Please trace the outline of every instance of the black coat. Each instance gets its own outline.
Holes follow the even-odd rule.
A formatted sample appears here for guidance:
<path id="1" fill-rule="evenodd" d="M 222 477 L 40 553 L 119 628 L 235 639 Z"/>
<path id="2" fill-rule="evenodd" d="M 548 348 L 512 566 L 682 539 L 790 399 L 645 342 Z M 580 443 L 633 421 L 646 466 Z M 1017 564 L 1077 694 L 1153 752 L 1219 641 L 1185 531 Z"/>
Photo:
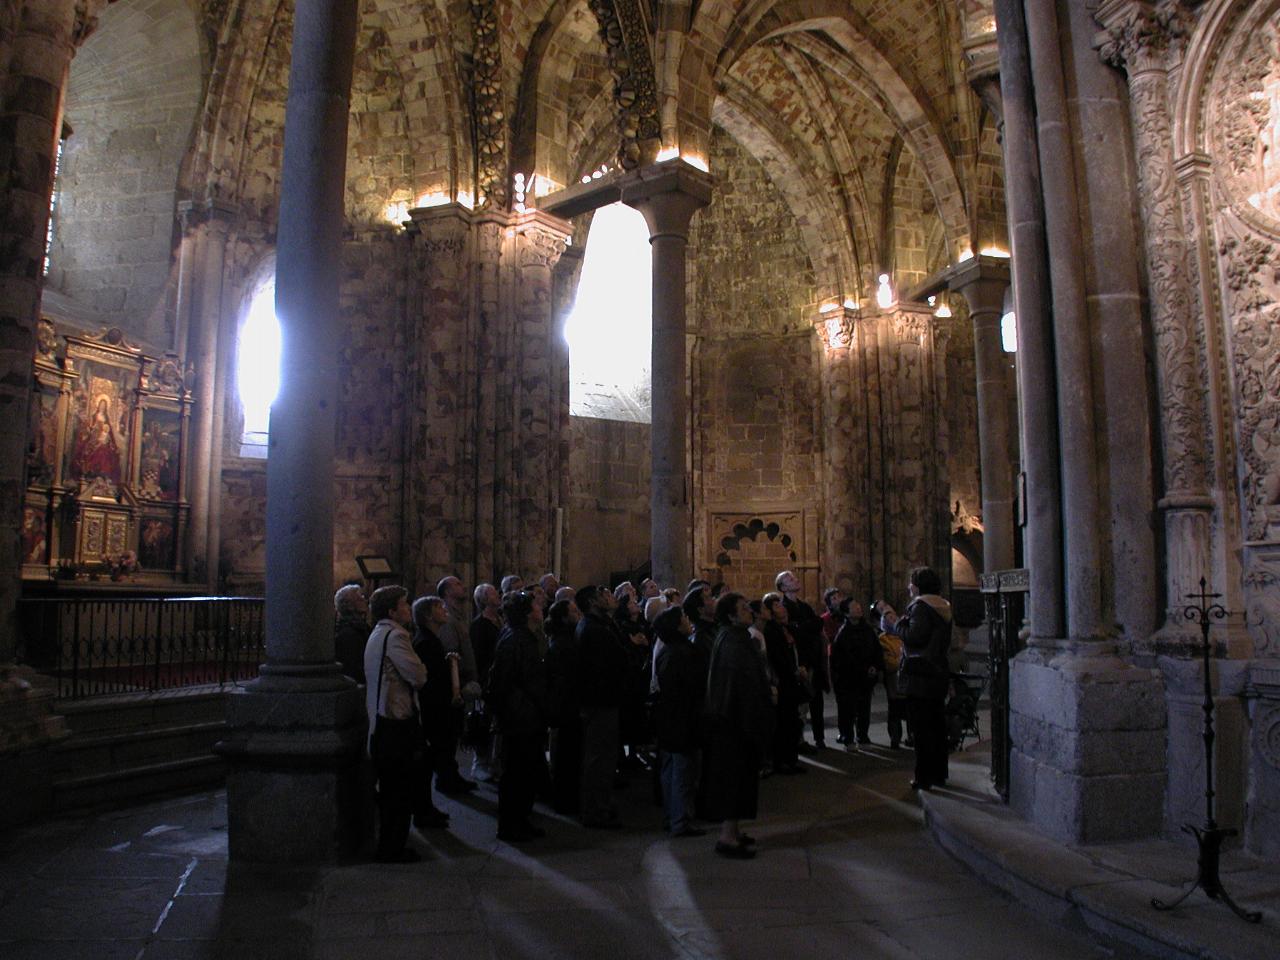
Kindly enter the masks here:
<path id="1" fill-rule="evenodd" d="M 547 727 L 548 686 L 545 662 L 541 654 L 538 638 L 526 627 L 507 627 L 501 633 L 495 651 L 489 678 L 487 695 L 501 732 L 515 736 L 532 737 L 541 735 Z"/>
<path id="2" fill-rule="evenodd" d="M 691 640 L 675 639 L 669 643 L 662 644 L 655 662 L 655 669 L 659 688 L 653 711 L 655 731 L 659 749 L 673 753 L 690 753 L 698 748 L 699 717 L 704 699 L 704 686 L 699 653 Z"/>
<path id="3" fill-rule="evenodd" d="M 883 652 L 874 628 L 862 617 L 855 620 L 845 620 L 832 643 L 831 659 L 832 687 L 837 691 L 844 693 L 871 689 L 878 681 L 880 672 L 883 666 Z"/>
<path id="4" fill-rule="evenodd" d="M 483 616 L 477 616 L 472 621 L 469 628 L 469 636 L 475 661 L 477 675 L 483 683 L 488 677 L 501 628 L 499 624 Z"/>
<path id="5" fill-rule="evenodd" d="M 769 666 L 777 680 L 778 690 L 778 704 L 780 708 L 791 708 L 808 701 L 808 695 L 802 686 L 797 673 L 797 651 L 786 627 L 774 621 L 766 621 L 763 629 Z"/>
<path id="6" fill-rule="evenodd" d="M 364 616 L 345 616 L 338 619 L 335 625 L 335 657 L 341 666 L 343 673 L 359 684 L 366 684 L 363 661 L 365 648 L 370 632 L 370 626 Z"/>
<path id="7" fill-rule="evenodd" d="M 577 635 L 580 651 L 580 671 L 579 688 L 581 706 L 588 708 L 619 708 L 622 703 L 628 668 L 627 652 L 613 622 L 606 617 L 586 615 L 578 622 Z"/>
<path id="8" fill-rule="evenodd" d="M 769 679 L 755 640 L 744 626 L 722 626 L 713 651 L 707 684 L 704 715 L 717 730 L 762 746 L 768 742 L 773 730 L 773 712 Z"/>
<path id="9" fill-rule="evenodd" d="M 427 681 L 417 693 L 423 728 L 428 738 L 433 740 L 444 735 L 449 727 L 452 687 L 451 676 L 442 642 L 436 634 L 418 627 L 414 630 L 413 649 L 427 669 Z"/>
<path id="10" fill-rule="evenodd" d="M 948 655 L 952 633 L 950 604 L 938 597 L 926 596 L 916 598 L 893 627 L 893 632 L 903 639 L 904 653 L 900 674 L 905 680 L 905 692 L 908 697 L 928 699 L 945 699 L 949 681 Z"/>
<path id="11" fill-rule="evenodd" d="M 800 663 L 809 670 L 815 690 L 829 690 L 826 656 L 826 642 L 822 621 L 810 605 L 803 601 L 786 599 L 784 603 L 788 614 L 788 625 L 796 640 Z"/>
<path id="12" fill-rule="evenodd" d="M 549 722 L 552 727 L 557 727 L 578 722 L 581 705 L 581 665 L 580 646 L 575 629 L 569 629 L 549 637 L 546 661 L 549 697 Z"/>

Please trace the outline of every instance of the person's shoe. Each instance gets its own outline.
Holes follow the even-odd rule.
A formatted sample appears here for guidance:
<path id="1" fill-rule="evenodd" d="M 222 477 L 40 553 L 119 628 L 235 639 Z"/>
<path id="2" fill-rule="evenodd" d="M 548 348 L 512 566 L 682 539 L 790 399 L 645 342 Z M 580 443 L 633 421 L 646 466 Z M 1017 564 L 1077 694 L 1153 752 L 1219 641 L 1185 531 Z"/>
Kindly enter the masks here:
<path id="1" fill-rule="evenodd" d="M 841 734 L 835 738 L 836 743 L 843 745 L 848 743 L 848 738 Z"/>
<path id="2" fill-rule="evenodd" d="M 725 843 L 721 841 L 717 841 L 715 845 L 715 852 L 719 855 L 727 858 L 743 860 L 754 858 L 756 851 L 751 847 L 740 843 L 734 844 Z"/>
<path id="3" fill-rule="evenodd" d="M 456 780 L 437 785 L 437 790 L 441 793 L 448 796 L 454 796 L 474 792 L 477 788 L 476 782 L 459 777 Z"/>
<path id="4" fill-rule="evenodd" d="M 897 750 L 901 749 L 900 741 L 891 741 L 888 747 L 892 750 Z"/>
<path id="5" fill-rule="evenodd" d="M 853 743 L 845 743 L 844 750 L 848 753 L 855 753 L 859 752 L 859 746 Z"/>
<path id="6" fill-rule="evenodd" d="M 933 785 L 927 783 L 921 782 L 913 779 L 909 784 L 912 791 L 929 791 Z"/>
<path id="7" fill-rule="evenodd" d="M 913 737 L 907 737 L 903 742 L 903 746 L 909 749 L 914 748 L 915 744 Z"/>
<path id="8" fill-rule="evenodd" d="M 759 776 L 761 780 L 766 779 L 773 775 L 775 771 L 773 766 L 765 766 L 760 769 Z"/>
<path id="9" fill-rule="evenodd" d="M 448 827 L 450 820 L 449 815 L 443 811 L 435 810 L 425 814 L 413 816 L 413 826 L 420 830 L 427 829 L 442 829 Z"/>
<path id="10" fill-rule="evenodd" d="M 820 741 L 815 741 L 815 751 L 821 751 L 826 749 L 827 747 L 825 740 Z"/>
<path id="11" fill-rule="evenodd" d="M 673 833 L 672 836 L 677 838 L 694 837 L 701 837 L 706 835 L 707 831 L 704 829 L 686 826 L 682 829 Z"/>
<path id="12" fill-rule="evenodd" d="M 801 741 L 798 745 L 797 752 L 801 754 L 810 755 L 817 753 L 818 748 L 806 741 Z"/>
<path id="13" fill-rule="evenodd" d="M 756 840 L 753 836 L 743 833 L 738 833 L 738 840 L 739 844 L 747 846 L 755 846 Z"/>
<path id="14" fill-rule="evenodd" d="M 531 839 L 543 839 L 546 835 L 546 831 L 542 828 L 535 826 L 531 824 L 527 824 L 524 828 L 526 833 L 528 833 Z"/>
<path id="15" fill-rule="evenodd" d="M 375 859 L 377 863 L 394 864 L 406 864 L 420 862 L 421 856 L 414 850 L 406 848 L 393 854 L 384 854 L 378 855 Z"/>

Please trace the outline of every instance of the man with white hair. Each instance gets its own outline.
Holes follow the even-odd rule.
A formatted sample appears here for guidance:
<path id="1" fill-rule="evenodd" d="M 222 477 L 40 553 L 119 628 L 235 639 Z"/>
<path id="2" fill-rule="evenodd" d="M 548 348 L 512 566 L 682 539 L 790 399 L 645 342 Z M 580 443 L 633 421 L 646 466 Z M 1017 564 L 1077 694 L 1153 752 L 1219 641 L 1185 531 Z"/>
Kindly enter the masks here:
<path id="1" fill-rule="evenodd" d="M 366 682 L 363 664 L 364 651 L 370 630 L 367 617 L 368 606 L 363 590 L 359 584 L 349 583 L 340 588 L 334 595 L 335 617 L 335 657 L 341 666 L 343 673 L 362 686 Z"/>
<path id="2" fill-rule="evenodd" d="M 555 573 L 547 572 L 539 579 L 539 583 L 545 594 L 549 605 L 559 589 L 561 585 Z"/>
<path id="3" fill-rule="evenodd" d="M 524 586 L 524 581 L 519 575 L 513 574 L 508 574 L 503 577 L 500 582 L 500 588 L 501 596 L 504 597 L 509 593 L 522 590 Z"/>
<path id="4" fill-rule="evenodd" d="M 461 727 L 461 716 L 466 704 L 480 697 L 481 689 L 477 679 L 477 666 L 469 634 L 470 618 L 466 603 L 467 590 L 458 577 L 449 575 L 438 581 L 436 594 L 444 600 L 449 617 L 438 634 L 446 653 L 457 653 L 459 657 L 452 662 L 457 664 L 458 674 L 453 693 L 453 710 L 457 714 L 447 733 L 451 745 L 437 754 L 436 789 L 448 796 L 476 790 L 476 783 L 462 777 L 458 770 L 456 759 L 457 745 L 457 732 Z"/>
<path id="5" fill-rule="evenodd" d="M 775 582 L 777 589 L 783 595 L 790 628 L 795 638 L 801 664 L 807 668 L 811 680 L 812 696 L 809 702 L 809 715 L 814 743 L 811 747 L 801 741 L 800 752 L 810 753 L 825 748 L 825 721 L 823 692 L 829 689 L 826 643 L 821 619 L 810 605 L 800 598 L 801 581 L 791 570 L 778 573 Z"/>
<path id="6" fill-rule="evenodd" d="M 481 583 L 474 589 L 473 596 L 477 613 L 470 625 L 469 636 L 476 664 L 477 676 L 482 685 L 487 681 L 502 627 L 500 612 L 501 597 L 497 588 L 489 583 Z M 491 781 L 496 779 L 497 770 L 493 754 L 494 746 L 493 738 L 489 737 L 487 741 L 476 746 L 472 767 L 472 776 L 478 780 Z"/>

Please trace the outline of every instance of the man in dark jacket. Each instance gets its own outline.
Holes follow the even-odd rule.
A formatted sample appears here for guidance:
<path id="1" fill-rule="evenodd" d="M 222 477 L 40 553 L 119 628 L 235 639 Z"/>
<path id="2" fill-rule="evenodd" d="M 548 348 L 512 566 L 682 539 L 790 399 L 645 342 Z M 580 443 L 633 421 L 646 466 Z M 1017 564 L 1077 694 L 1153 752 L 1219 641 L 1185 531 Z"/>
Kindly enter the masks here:
<path id="1" fill-rule="evenodd" d="M 945 714 L 945 699 L 949 681 L 947 656 L 951 641 L 952 613 L 950 603 L 940 596 L 941 580 L 935 571 L 927 567 L 918 567 L 911 570 L 908 588 L 910 600 L 906 613 L 900 618 L 887 606 L 882 616 L 882 629 L 903 638 L 904 658 L 900 673 L 905 677 L 908 719 L 915 741 L 915 777 L 911 783 L 912 789 L 919 790 L 945 784 L 948 778 Z"/>
<path id="2" fill-rule="evenodd" d="M 500 598 L 496 587 L 489 583 L 480 583 L 472 593 L 477 613 L 469 627 L 469 637 L 474 658 L 477 678 L 482 684 L 487 682 L 502 624 L 500 609 Z M 472 764 L 472 775 L 476 780 L 493 781 L 498 780 L 498 766 L 494 754 L 495 744 L 492 736 L 487 736 L 473 746 L 475 752 Z M 491 717 L 491 709 L 486 705 L 483 722 L 486 726 Z"/>
<path id="3" fill-rule="evenodd" d="M 514 592 L 503 599 L 502 608 L 506 623 L 495 649 L 487 692 L 502 736 L 503 772 L 499 787 L 498 837 L 507 842 L 520 842 L 541 837 L 545 832 L 532 824 L 529 819 L 537 792 L 545 776 L 543 745 L 547 730 L 547 681 L 545 664 L 533 626 L 541 621 L 541 611 L 530 592 Z"/>
<path id="4" fill-rule="evenodd" d="M 362 588 L 357 584 L 347 584 L 340 588 L 334 596 L 335 612 L 335 657 L 341 666 L 343 673 L 362 686 L 366 682 L 363 664 L 364 651 L 370 630 L 367 614 L 368 606 Z"/>
<path id="5" fill-rule="evenodd" d="M 807 669 L 810 676 L 809 707 L 810 723 L 814 742 L 813 749 L 801 742 L 800 751 L 809 752 L 825 748 L 824 691 L 829 690 L 826 644 L 821 619 L 810 605 L 799 597 L 800 581 L 792 571 L 783 571 L 776 576 L 776 588 L 785 598 L 789 627 L 795 638 L 801 665 Z"/>
<path id="6" fill-rule="evenodd" d="M 840 609 L 842 624 L 831 647 L 831 681 L 837 701 L 841 740 L 850 751 L 869 742 L 869 728 L 872 697 L 881 672 L 883 653 L 875 629 L 866 621 L 861 603 L 850 598 L 841 602 Z"/>
<path id="7" fill-rule="evenodd" d="M 626 651 L 611 616 L 615 601 L 611 592 L 605 588 L 589 585 L 578 590 L 575 600 L 583 616 L 576 629 L 580 661 L 580 697 L 583 745 L 581 819 L 585 826 L 604 829 L 614 829 L 620 826 L 613 794 L 613 783 L 619 746 L 619 712 L 628 664 Z"/>
<path id="8" fill-rule="evenodd" d="M 654 629 L 659 642 L 654 671 L 658 689 L 654 710 L 654 723 L 660 759 L 662 795 L 668 830 L 675 837 L 692 837 L 705 835 L 705 831 L 692 826 L 695 780 L 695 763 L 698 747 L 698 720 L 704 699 L 705 685 L 697 651 L 691 640 L 692 625 L 681 608 L 670 608 L 655 618 Z"/>
<path id="9" fill-rule="evenodd" d="M 783 774 L 801 774 L 807 771 L 798 764 L 797 747 L 803 729 L 798 709 L 808 698 L 806 683 L 808 678 L 807 669 L 800 664 L 795 638 L 788 628 L 788 614 L 782 594 L 770 592 L 763 598 L 761 612 L 764 623 L 763 629 L 768 666 L 777 682 L 777 697 L 772 748 L 772 765 L 775 772 Z"/>

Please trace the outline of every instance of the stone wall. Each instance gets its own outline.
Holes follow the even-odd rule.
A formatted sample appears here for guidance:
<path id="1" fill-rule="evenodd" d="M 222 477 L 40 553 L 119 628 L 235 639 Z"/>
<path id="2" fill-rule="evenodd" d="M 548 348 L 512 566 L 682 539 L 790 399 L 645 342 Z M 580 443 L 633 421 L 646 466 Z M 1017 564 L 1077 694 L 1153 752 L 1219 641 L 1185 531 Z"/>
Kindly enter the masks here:
<path id="1" fill-rule="evenodd" d="M 175 203 L 179 168 L 189 146 L 202 92 L 201 52 L 192 6 L 182 0 L 122 0 L 103 11 L 99 26 L 73 60 L 66 96 L 65 120 L 73 133 L 65 142 L 56 189 L 48 284 L 100 318 L 103 326 L 120 326 L 138 339 L 167 348 L 172 345 L 173 319 L 166 295 L 175 233 Z"/>
<path id="2" fill-rule="evenodd" d="M 712 204 L 696 215 L 690 237 L 691 421 L 691 446 L 694 510 L 695 572 L 756 592 L 768 579 L 756 569 L 754 553 L 778 554 L 763 564 L 814 568 L 813 585 L 818 561 L 817 517 L 821 514 L 818 470 L 820 405 L 814 336 L 806 316 L 815 298 L 815 280 L 795 217 L 759 162 L 723 131 L 717 130 L 712 143 L 711 167 L 718 173 Z M 743 522 L 750 531 L 753 519 L 762 521 L 757 536 L 739 536 L 727 551 L 723 542 Z"/>
<path id="3" fill-rule="evenodd" d="M 568 584 L 608 583 L 611 573 L 634 569 L 648 561 L 650 540 L 650 424 L 573 416 L 570 420 L 569 492 L 562 580 Z"/>
<path id="4" fill-rule="evenodd" d="M 383 229 L 345 243 L 344 272 L 339 313 L 345 330 L 339 365 L 340 376 L 335 473 L 334 584 L 359 575 L 354 557 L 361 554 L 386 555 L 397 570 L 404 569 L 402 526 L 405 357 L 404 259 L 407 251 L 404 237 Z M 222 492 L 221 577 L 236 592 L 258 592 L 263 586 L 267 462 L 238 457 L 241 417 L 235 390 L 228 392 Z"/>

